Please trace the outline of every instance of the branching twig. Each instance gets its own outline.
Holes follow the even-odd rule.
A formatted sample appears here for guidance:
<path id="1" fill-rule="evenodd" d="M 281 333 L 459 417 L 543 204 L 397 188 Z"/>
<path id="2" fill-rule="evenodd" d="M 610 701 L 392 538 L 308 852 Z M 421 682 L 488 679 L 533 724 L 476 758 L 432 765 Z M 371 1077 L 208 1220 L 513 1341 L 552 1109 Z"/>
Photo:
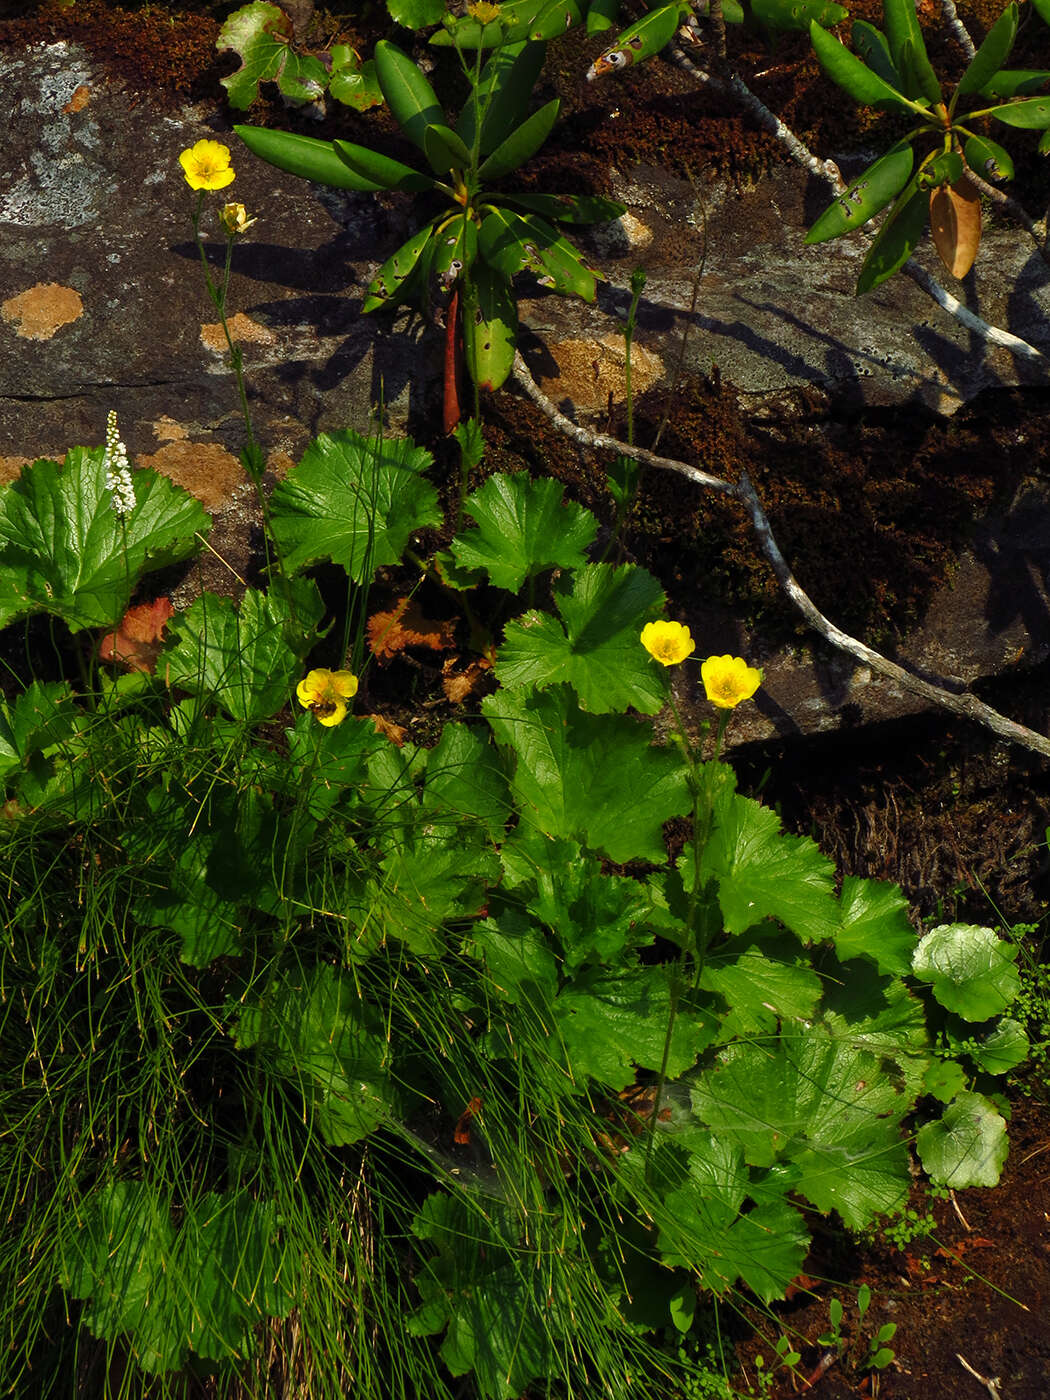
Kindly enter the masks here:
<path id="1" fill-rule="evenodd" d="M 715 77 L 698 68 L 680 48 L 672 44 L 668 50 L 673 61 L 700 82 L 731 94 L 753 117 L 759 125 L 776 137 L 797 163 L 828 184 L 834 194 L 841 194 L 846 187 L 834 160 L 821 161 L 735 74 L 723 79 Z M 960 321 L 967 329 L 992 344 L 1002 346 L 1021 358 L 1039 361 L 1046 359 L 1041 351 L 1022 339 L 989 324 L 966 307 L 913 259 L 909 259 L 902 269 L 943 309 Z"/>
<path id="2" fill-rule="evenodd" d="M 749 512 L 758 541 L 784 593 L 804 617 L 808 624 L 833 646 L 857 659 L 876 673 L 933 704 L 982 725 L 1003 739 L 1050 758 L 1050 739 L 1007 718 L 968 692 L 955 692 L 913 674 L 835 626 L 818 609 L 794 577 L 775 540 L 769 520 L 745 472 L 736 485 L 677 460 L 663 457 L 627 444 L 606 434 L 591 432 L 566 418 L 536 384 L 521 355 L 516 353 L 514 375 L 518 384 L 559 429 L 582 445 L 630 457 L 676 473 L 698 484 L 736 498 Z"/>
<path id="3" fill-rule="evenodd" d="M 992 1400 L 1002 1400 L 998 1387 L 1000 1378 L 986 1378 L 973 1368 L 961 1355 L 957 1353 L 957 1359 L 966 1371 L 987 1389 L 988 1393 Z"/>

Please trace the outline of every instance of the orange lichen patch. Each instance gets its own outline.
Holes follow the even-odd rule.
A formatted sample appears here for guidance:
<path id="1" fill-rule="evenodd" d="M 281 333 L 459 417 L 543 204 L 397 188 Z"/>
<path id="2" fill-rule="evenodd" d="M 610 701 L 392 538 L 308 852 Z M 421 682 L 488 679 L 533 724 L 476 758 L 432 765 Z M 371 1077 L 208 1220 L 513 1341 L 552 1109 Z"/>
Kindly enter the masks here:
<path id="1" fill-rule="evenodd" d="M 281 449 L 274 449 L 266 457 L 266 470 L 279 479 L 283 479 L 296 464 L 295 459 L 287 452 Z"/>
<path id="2" fill-rule="evenodd" d="M 188 441 L 172 441 L 161 447 L 156 453 L 136 456 L 136 465 L 150 468 L 165 475 L 198 498 L 208 510 L 216 510 L 227 506 L 235 489 L 248 480 L 242 466 L 233 455 L 217 444 L 196 443 Z"/>
<path id="3" fill-rule="evenodd" d="M 611 334 L 595 340 L 567 340 L 550 348 L 559 368 L 559 374 L 541 381 L 545 392 L 557 401 L 567 397 L 581 409 L 601 409 L 606 407 L 610 398 L 620 402 L 626 397 L 626 359 L 622 337 Z M 664 372 L 663 360 L 637 343 L 632 346 L 632 387 L 635 394 L 641 393 L 658 383 Z"/>
<path id="4" fill-rule="evenodd" d="M 159 443 L 187 440 L 190 430 L 167 415 L 163 415 L 151 425 Z"/>
<path id="5" fill-rule="evenodd" d="M 0 457 L 0 486 L 9 484 L 20 476 L 22 469 L 34 459 L 26 457 L 10 456 L 12 457 Z"/>
<path id="6" fill-rule="evenodd" d="M 68 102 L 62 108 L 63 114 L 70 114 L 79 112 L 88 104 L 91 94 L 91 88 L 86 84 L 80 84 L 75 90 Z"/>
<path id="7" fill-rule="evenodd" d="M 48 340 L 63 326 L 76 321 L 82 316 L 84 309 L 81 295 L 72 288 L 55 283 L 40 283 L 0 303 L 0 316 L 14 327 L 16 334 L 25 339 Z"/>
<path id="8" fill-rule="evenodd" d="M 242 313 L 237 313 L 227 321 L 232 340 L 269 346 L 276 343 L 276 336 L 267 328 Z M 201 325 L 201 342 L 210 350 L 221 353 L 226 350 L 226 340 L 221 323 Z"/>

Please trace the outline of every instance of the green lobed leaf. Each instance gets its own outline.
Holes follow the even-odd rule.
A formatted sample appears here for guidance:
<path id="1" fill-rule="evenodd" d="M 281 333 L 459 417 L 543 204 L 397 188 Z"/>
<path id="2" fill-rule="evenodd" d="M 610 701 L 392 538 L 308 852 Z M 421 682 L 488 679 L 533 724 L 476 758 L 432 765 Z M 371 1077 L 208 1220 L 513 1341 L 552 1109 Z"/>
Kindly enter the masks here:
<path id="1" fill-rule="evenodd" d="M 420 955 L 440 952 L 444 945 L 443 925 L 450 919 L 472 918 L 483 908 L 488 885 L 499 876 L 499 859 L 487 841 L 463 832 L 462 823 L 445 831 L 415 830 L 401 840 L 387 842 L 378 877 L 367 882 L 360 905 L 347 904 L 347 917 L 360 923 L 359 951 L 368 951 L 379 942 L 395 938 Z"/>
<path id="2" fill-rule="evenodd" d="M 275 487 L 271 500 L 271 522 L 287 571 L 294 573 L 325 559 L 342 566 L 354 583 L 369 581 L 378 567 L 398 562 L 412 531 L 442 522 L 435 488 L 420 475 L 432 464 L 431 455 L 408 439 L 365 438 L 349 429 L 321 435 L 308 445 L 299 464 Z"/>
<path id="3" fill-rule="evenodd" d="M 986 137 L 971 137 L 966 142 L 964 147 L 966 164 L 985 180 L 995 181 L 1014 178 L 1014 166 L 1011 156 L 1005 149 Z"/>
<path id="4" fill-rule="evenodd" d="M 1005 1075 L 1025 1061 L 1029 1053 L 1029 1040 L 1020 1022 L 1008 1017 L 1001 1017 L 986 1030 L 963 1023 L 952 1026 L 954 1018 L 950 1018 L 946 1030 L 948 1041 L 955 1055 L 967 1055 L 986 1074 Z"/>
<path id="5" fill-rule="evenodd" d="M 699 985 L 724 997 L 728 1011 L 720 1019 L 719 1040 L 775 1032 L 780 1018 L 811 1019 L 821 996 L 822 985 L 819 977 L 802 957 L 797 946 L 777 948 L 765 942 L 762 948 L 752 946 L 739 953 L 709 955 Z"/>
<path id="6" fill-rule="evenodd" d="M 913 175 L 890 211 L 867 255 L 858 278 L 856 294 L 862 295 L 874 289 L 894 274 L 909 258 L 922 235 L 928 219 L 929 205 L 927 193 L 919 188 L 917 176 Z"/>
<path id="7" fill-rule="evenodd" d="M 229 599 L 206 592 L 170 623 L 171 640 L 159 663 L 169 684 L 194 694 L 213 698 L 234 719 L 255 724 L 273 715 L 287 703 L 309 645 L 309 639 L 324 610 L 314 584 L 298 594 L 298 610 L 274 588 L 267 593 L 248 588 L 238 607 Z"/>
<path id="8" fill-rule="evenodd" d="M 693 1016 L 682 1001 L 671 1026 L 671 989 L 677 971 L 666 966 L 637 966 L 613 970 L 594 967 L 582 970 L 555 1000 L 552 1009 L 554 1024 L 551 1032 L 564 1057 L 566 1070 L 579 1090 L 586 1090 L 586 1076 L 619 1091 L 635 1081 L 637 1067 L 659 1072 L 666 1056 L 667 1075 L 673 1080 L 691 1068 L 712 1039 L 712 1021 Z"/>
<path id="9" fill-rule="evenodd" d="M 397 190 L 405 192 L 418 192 L 433 188 L 434 180 L 430 176 L 415 170 L 402 162 L 370 149 L 338 138 L 331 143 L 338 157 L 360 181 L 369 187 L 376 189 Z"/>
<path id="10" fill-rule="evenodd" d="M 74 448 L 67 454 L 64 465 L 42 459 L 23 469 L 20 478 L 0 493 L 0 574 L 10 572 L 18 579 L 13 602 L 18 611 L 45 611 L 60 616 L 74 633 L 86 627 L 114 626 L 126 611 L 132 592 L 146 573 L 191 557 L 198 548 L 197 536 L 206 534 L 211 523 L 197 499 L 162 475 L 142 468 L 131 472 L 137 504 L 122 520 L 113 509 L 112 492 L 106 487 L 105 449 Z"/>
<path id="11" fill-rule="evenodd" d="M 560 99 L 556 98 L 547 103 L 526 119 L 497 145 L 478 168 L 478 177 L 484 180 L 496 179 L 517 169 L 533 156 L 545 142 L 556 120 L 560 106 Z"/>
<path id="12" fill-rule="evenodd" d="M 717 1132 L 739 1143 L 749 1164 L 766 1168 L 780 1161 L 792 1164 L 795 1188 L 822 1211 L 837 1210 L 850 1228 L 862 1228 L 880 1213 L 891 1211 L 906 1200 L 909 1184 L 907 1151 L 899 1133 L 899 1122 L 910 1105 L 907 1097 L 897 1092 L 878 1057 L 861 1048 L 833 1040 L 823 1029 L 796 1022 L 799 1034 L 792 1039 L 786 1034 L 772 1045 L 738 1042 L 722 1051 L 714 1068 L 699 1077 L 692 1090 L 693 1109 L 699 1119 Z"/>
<path id="13" fill-rule="evenodd" d="M 76 709 L 72 692 L 66 682 L 45 683 L 34 680 L 10 702 L 0 699 L 0 780 L 23 767 L 32 755 L 59 743 L 73 732 Z"/>
<path id="14" fill-rule="evenodd" d="M 299 134 L 246 125 L 235 125 L 233 130 L 253 154 L 275 167 L 295 176 L 337 188 L 351 189 L 362 192 L 374 192 L 384 187 L 352 171 L 336 152 L 333 142 Z"/>
<path id="15" fill-rule="evenodd" d="M 956 923 L 934 927 L 920 940 L 913 957 L 914 975 L 931 986 L 934 995 L 941 1005 L 970 1021 L 983 1021 L 1003 1011 L 1016 997 L 1020 984 L 1019 974 L 1014 964 L 1018 951 L 1016 945 L 1000 938 L 989 928 Z"/>
<path id="16" fill-rule="evenodd" d="M 734 792 L 732 781 L 723 781 L 714 797 L 712 831 L 701 860 L 701 884 L 714 878 L 726 931 L 738 935 L 770 918 L 778 920 L 805 943 L 834 938 L 839 926 L 839 912 L 833 894 L 834 868 L 811 839 L 782 834 L 776 812 Z M 692 884 L 691 856 L 685 855 L 681 862 L 688 889 Z"/>
<path id="17" fill-rule="evenodd" d="M 382 1021 L 362 1000 L 352 975 L 326 965 L 283 973 L 262 1002 L 243 1007 L 234 1036 L 239 1049 L 255 1048 L 273 1070 L 287 1079 L 291 1090 L 301 1093 L 318 1132 L 331 1146 L 344 1146 L 359 1141 L 390 1117 L 397 1105 L 389 1064 L 389 1046 Z"/>
<path id="18" fill-rule="evenodd" d="M 541 929 L 522 911 L 510 908 L 502 910 L 497 918 L 489 918 L 473 925 L 468 946 L 471 955 L 482 959 L 497 991 L 511 1004 L 534 1003 L 541 1014 L 548 1014 L 558 988 L 558 964 Z"/>
<path id="19" fill-rule="evenodd" d="M 809 246 L 854 230 L 864 224 L 898 195 L 911 175 L 914 162 L 913 150 L 909 143 L 901 143 L 871 165 L 834 199 L 809 230 L 804 241 Z"/>
<path id="20" fill-rule="evenodd" d="M 510 780 L 525 822 L 552 837 L 576 838 L 620 863 L 638 858 L 661 864 L 665 859 L 662 822 L 690 811 L 692 803 L 683 766 L 676 754 L 652 747 L 649 729 L 628 717 L 585 714 L 578 709 L 574 693 L 567 686 L 525 696 L 499 692 L 481 703 L 498 743 L 511 752 L 514 771 Z"/>
<path id="21" fill-rule="evenodd" d="M 407 284 L 418 266 L 428 244 L 435 236 L 433 228 L 429 225 L 419 230 L 384 263 L 368 287 L 361 311 L 366 314 L 380 308 L 395 304 L 401 300 Z"/>
<path id="22" fill-rule="evenodd" d="M 462 831 L 465 824 L 479 823 L 493 843 L 502 841 L 511 812 L 506 776 L 497 752 L 485 734 L 464 724 L 446 723 L 436 746 L 428 752 L 422 810 L 429 820 L 443 817 L 450 819 L 456 830 Z"/>
<path id="23" fill-rule="evenodd" d="M 79 1210 L 76 1225 L 60 1243 L 59 1281 L 71 1297 L 85 1301 L 82 1320 L 95 1336 L 111 1343 L 130 1333 L 138 1366 L 151 1373 L 173 1370 L 183 1365 L 187 1348 L 187 1321 L 166 1280 L 174 1251 L 175 1237 L 168 1210 L 143 1182 L 112 1181 L 95 1188 Z"/>
<path id="24" fill-rule="evenodd" d="M 1017 31 L 1019 15 L 1017 5 L 1011 1 L 990 29 L 964 73 L 957 87 L 958 95 L 982 90 L 1003 65 L 1012 49 Z"/>
<path id="25" fill-rule="evenodd" d="M 424 145 L 424 133 L 427 127 L 436 124 L 445 124 L 445 115 L 428 80 L 408 55 L 389 41 L 381 40 L 375 46 L 374 59 L 378 81 L 395 120 L 412 142 L 422 150 Z"/>
<path id="26" fill-rule="evenodd" d="M 1029 98 L 988 109 L 986 114 L 1011 127 L 1040 130 L 1050 128 L 1050 96 Z"/>
<path id="27" fill-rule="evenodd" d="M 1006 1122 L 986 1097 L 975 1093 L 961 1093 L 953 1100 L 940 1119 L 923 1125 L 917 1133 L 916 1147 L 924 1169 L 934 1184 L 956 1189 L 978 1186 L 990 1187 L 997 1184 L 1008 1153 Z"/>
<path id="28" fill-rule="evenodd" d="M 597 534 L 597 522 L 589 511 L 574 502 L 564 502 L 564 488 L 551 477 L 533 481 L 524 472 L 512 475 L 495 474 L 464 502 L 464 510 L 479 527 L 464 532 L 452 540 L 450 549 L 460 567 L 485 570 L 495 586 L 517 593 L 526 579 L 554 566 L 573 571 L 584 564 L 586 551 Z"/>
<path id="29" fill-rule="evenodd" d="M 869 105 L 882 104 L 910 111 L 914 109 L 906 97 L 854 55 L 837 39 L 814 22 L 810 24 L 810 38 L 819 61 L 829 77 L 858 102 Z"/>
<path id="30" fill-rule="evenodd" d="M 931 1049 L 924 1005 L 899 978 L 880 977 L 868 963 L 856 964 L 826 992 L 820 1018 L 829 1033 L 837 1044 L 863 1050 L 875 1055 L 912 1106 L 918 1100 L 931 1060 Z"/>
<path id="31" fill-rule="evenodd" d="M 374 60 L 368 60 L 362 63 L 355 50 L 349 44 L 333 44 L 331 49 L 332 71 L 329 83 L 329 92 L 334 99 L 358 111 L 368 110 L 383 103 L 383 98 L 376 74 Z"/>
<path id="32" fill-rule="evenodd" d="M 655 665 L 638 640 L 643 625 L 662 613 L 667 599 L 655 578 L 636 566 L 585 565 L 558 578 L 553 587 L 554 601 L 565 627 L 549 614 L 532 611 L 507 625 L 494 670 L 501 684 L 508 689 L 534 688 L 543 689 L 566 681 L 576 690 L 581 708 L 597 715 L 634 708 L 644 714 L 656 714 L 666 702 L 668 687 L 666 671 Z"/>
<path id="33" fill-rule="evenodd" d="M 217 37 L 216 48 L 221 52 L 236 51 L 241 59 L 241 67 L 234 73 L 219 80 L 226 89 L 231 107 L 244 111 L 258 98 L 260 82 L 275 81 L 282 95 L 291 102 L 308 103 L 321 99 L 328 84 L 328 69 L 315 55 L 299 55 L 292 46 L 291 23 L 282 9 L 263 0 L 253 0 L 228 16 Z"/>
<path id="34" fill-rule="evenodd" d="M 862 956 L 871 960 L 883 974 L 903 974 L 910 971 L 917 935 L 908 918 L 908 904 L 898 886 L 845 875 L 840 895 L 841 925 L 835 936 L 836 954 L 843 961 Z"/>

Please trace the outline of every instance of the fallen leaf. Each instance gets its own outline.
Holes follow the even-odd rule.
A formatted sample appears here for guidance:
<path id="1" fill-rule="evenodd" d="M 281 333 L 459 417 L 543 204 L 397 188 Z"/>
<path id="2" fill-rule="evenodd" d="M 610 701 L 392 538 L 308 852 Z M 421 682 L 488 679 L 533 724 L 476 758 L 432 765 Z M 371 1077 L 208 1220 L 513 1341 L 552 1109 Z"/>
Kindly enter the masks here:
<path id="1" fill-rule="evenodd" d="M 376 731 L 388 738 L 399 748 L 403 745 L 407 732 L 406 728 L 398 725 L 377 714 L 366 716 L 372 720 Z"/>
<path id="2" fill-rule="evenodd" d="M 408 647 L 421 646 L 437 651 L 446 650 L 455 645 L 455 619 L 437 622 L 428 620 L 422 614 L 416 601 L 404 596 L 388 611 L 374 614 L 367 623 L 367 635 L 373 653 L 382 663 Z"/>
<path id="3" fill-rule="evenodd" d="M 153 673 L 163 640 L 166 625 L 175 612 L 169 598 L 163 596 L 151 603 L 143 603 L 128 609 L 116 630 L 105 635 L 100 643 L 99 654 L 102 661 L 118 663 L 132 671 Z"/>
<path id="4" fill-rule="evenodd" d="M 452 667 L 458 663 L 459 658 L 448 658 L 444 668 L 443 689 L 447 699 L 452 703 L 461 703 L 473 693 L 492 666 L 492 660 L 486 656 L 468 664 L 463 672 L 453 673 Z"/>
<path id="5" fill-rule="evenodd" d="M 460 1145 L 468 1145 L 470 1141 L 469 1120 L 482 1110 L 482 1099 L 478 1097 L 472 1097 L 463 1113 L 457 1121 L 454 1133 L 454 1141 Z"/>
<path id="6" fill-rule="evenodd" d="M 968 273 L 976 257 L 981 237 L 981 205 L 979 193 L 964 175 L 952 185 L 942 185 L 933 190 L 930 197 L 930 216 L 932 237 L 941 261 L 952 276 L 962 279 Z"/>

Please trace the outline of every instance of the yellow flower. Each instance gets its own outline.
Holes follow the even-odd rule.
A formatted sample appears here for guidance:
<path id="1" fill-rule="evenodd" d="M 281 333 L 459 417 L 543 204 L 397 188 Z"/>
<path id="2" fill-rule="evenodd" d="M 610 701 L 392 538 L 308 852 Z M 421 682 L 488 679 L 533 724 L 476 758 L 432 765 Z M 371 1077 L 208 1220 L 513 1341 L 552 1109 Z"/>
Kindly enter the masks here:
<path id="1" fill-rule="evenodd" d="M 762 670 L 748 666 L 743 658 L 725 655 L 708 657 L 701 665 L 701 677 L 708 700 L 719 708 L 732 709 L 743 701 L 751 698 L 762 683 L 763 675 Z"/>
<path id="2" fill-rule="evenodd" d="M 232 236 L 242 234 L 257 221 L 256 217 L 248 218 L 245 206 L 239 203 L 226 203 L 219 214 L 219 221 L 226 233 Z"/>
<path id="3" fill-rule="evenodd" d="M 312 669 L 297 685 L 297 698 L 302 706 L 311 710 L 323 726 L 330 727 L 340 724 L 347 715 L 347 702 L 356 694 L 358 687 L 358 678 L 347 670 Z"/>
<path id="4" fill-rule="evenodd" d="M 676 622 L 661 621 L 647 623 L 641 633 L 641 643 L 654 659 L 665 666 L 678 664 L 688 657 L 696 648 L 688 627 Z"/>
<path id="5" fill-rule="evenodd" d="M 195 190 L 218 190 L 230 184 L 235 177 L 230 164 L 230 149 L 217 141 L 204 139 L 181 153 L 179 157 L 188 184 Z"/>
<path id="6" fill-rule="evenodd" d="M 498 19 L 502 10 L 499 4 L 492 3 L 488 0 L 474 0 L 474 3 L 467 4 L 467 14 L 478 23 L 483 25 Z"/>

